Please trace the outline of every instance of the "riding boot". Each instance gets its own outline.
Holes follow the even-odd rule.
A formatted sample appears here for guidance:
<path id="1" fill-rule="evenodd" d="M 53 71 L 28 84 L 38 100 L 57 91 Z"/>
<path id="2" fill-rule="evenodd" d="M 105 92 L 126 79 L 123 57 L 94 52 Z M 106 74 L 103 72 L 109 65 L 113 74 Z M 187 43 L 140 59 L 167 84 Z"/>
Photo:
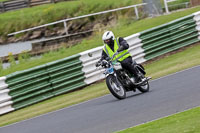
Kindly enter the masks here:
<path id="1" fill-rule="evenodd" d="M 134 75 L 135 79 L 135 82 L 138 83 L 141 81 L 141 77 L 135 67 L 135 63 L 130 64 L 132 65 L 131 70 L 131 71 Z"/>
<path id="2" fill-rule="evenodd" d="M 133 74 L 135 78 L 135 82 L 138 83 L 141 79 L 139 75 L 138 76 L 138 71 L 135 67 L 136 64 L 138 64 L 134 61 L 133 61 L 131 57 L 129 58 L 127 58 L 121 62 L 123 68 L 127 70 L 131 73 L 131 76 Z"/>

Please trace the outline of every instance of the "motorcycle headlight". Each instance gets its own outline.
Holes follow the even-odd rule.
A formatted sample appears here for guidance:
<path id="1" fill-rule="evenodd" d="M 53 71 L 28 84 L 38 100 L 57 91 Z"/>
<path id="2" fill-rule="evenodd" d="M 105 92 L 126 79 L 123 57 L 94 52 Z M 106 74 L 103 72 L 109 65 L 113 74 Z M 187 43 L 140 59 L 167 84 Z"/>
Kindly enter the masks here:
<path id="1" fill-rule="evenodd" d="M 113 65 L 115 70 L 123 69 L 122 68 L 122 67 L 120 63 L 117 63 Z"/>

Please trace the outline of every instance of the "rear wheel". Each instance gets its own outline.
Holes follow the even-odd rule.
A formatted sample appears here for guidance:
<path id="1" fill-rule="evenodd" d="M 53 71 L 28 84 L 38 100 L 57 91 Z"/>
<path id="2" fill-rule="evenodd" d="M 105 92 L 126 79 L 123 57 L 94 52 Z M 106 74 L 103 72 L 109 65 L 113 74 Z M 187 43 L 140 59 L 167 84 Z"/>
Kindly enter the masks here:
<path id="1" fill-rule="evenodd" d="M 141 85 L 142 86 L 137 87 L 137 88 L 140 92 L 144 93 L 149 91 L 149 84 L 147 80 L 146 82 Z"/>
<path id="2" fill-rule="evenodd" d="M 137 87 L 140 92 L 144 93 L 149 91 L 149 83 L 147 79 L 146 82 L 142 83 L 139 87 Z M 142 79 L 146 78 L 145 77 L 144 74 L 140 71 L 139 70 L 139 74 Z"/>
<path id="3" fill-rule="evenodd" d="M 113 95 L 114 96 L 118 99 L 122 99 L 126 98 L 126 92 L 124 88 L 120 82 L 116 83 L 117 81 L 116 82 L 116 77 L 112 75 L 109 75 L 106 79 L 106 83 L 109 90 Z"/>

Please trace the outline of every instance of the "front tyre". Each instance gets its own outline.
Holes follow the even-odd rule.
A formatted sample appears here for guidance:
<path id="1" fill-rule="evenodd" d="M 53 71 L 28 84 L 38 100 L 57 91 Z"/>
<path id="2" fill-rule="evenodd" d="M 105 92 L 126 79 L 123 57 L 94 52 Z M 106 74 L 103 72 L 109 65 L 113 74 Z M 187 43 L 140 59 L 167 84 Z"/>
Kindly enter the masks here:
<path id="1" fill-rule="evenodd" d="M 116 77 L 112 75 L 108 75 L 110 76 L 106 77 L 106 83 L 109 90 L 113 95 L 114 96 L 118 99 L 125 99 L 126 97 L 126 92 L 124 88 L 121 84 L 122 83 L 116 83 Z"/>

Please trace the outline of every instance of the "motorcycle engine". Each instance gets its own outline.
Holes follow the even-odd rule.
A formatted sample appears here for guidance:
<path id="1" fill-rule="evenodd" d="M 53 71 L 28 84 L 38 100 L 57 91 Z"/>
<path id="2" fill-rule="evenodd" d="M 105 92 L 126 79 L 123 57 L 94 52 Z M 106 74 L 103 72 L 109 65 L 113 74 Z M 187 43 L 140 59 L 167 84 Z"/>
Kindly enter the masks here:
<path id="1" fill-rule="evenodd" d="M 131 83 L 135 83 L 135 79 L 136 78 L 132 77 L 129 79 L 133 82 Z"/>

